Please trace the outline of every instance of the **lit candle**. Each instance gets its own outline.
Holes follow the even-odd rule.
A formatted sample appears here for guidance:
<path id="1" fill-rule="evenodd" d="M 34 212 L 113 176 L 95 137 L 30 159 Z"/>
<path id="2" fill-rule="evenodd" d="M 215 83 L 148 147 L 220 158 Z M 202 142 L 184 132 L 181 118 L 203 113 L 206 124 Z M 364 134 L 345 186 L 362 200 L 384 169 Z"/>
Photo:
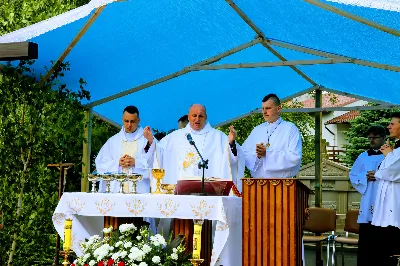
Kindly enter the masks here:
<path id="1" fill-rule="evenodd" d="M 200 259 L 201 247 L 201 234 L 203 221 L 201 220 L 194 220 L 195 224 L 194 225 L 193 246 L 193 259 Z"/>
<path id="2" fill-rule="evenodd" d="M 63 250 L 65 251 L 69 251 L 71 246 L 72 230 L 72 220 L 70 219 L 66 219 L 64 225 L 64 239 Z"/>

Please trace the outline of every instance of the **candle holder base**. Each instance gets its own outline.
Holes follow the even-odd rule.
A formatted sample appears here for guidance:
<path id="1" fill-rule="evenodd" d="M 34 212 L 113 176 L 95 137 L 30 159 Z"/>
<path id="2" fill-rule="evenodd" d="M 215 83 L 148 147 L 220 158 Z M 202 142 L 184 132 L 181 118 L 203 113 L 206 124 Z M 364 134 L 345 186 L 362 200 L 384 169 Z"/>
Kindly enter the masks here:
<path id="1" fill-rule="evenodd" d="M 204 263 L 204 259 L 189 259 L 189 260 L 192 264 L 192 265 L 196 266 L 200 265 L 203 261 Z"/>
<path id="2" fill-rule="evenodd" d="M 70 250 L 66 251 L 64 250 L 59 253 L 63 256 L 64 260 L 62 264 L 63 266 L 67 266 L 71 264 L 68 259 L 68 257 L 71 251 Z"/>

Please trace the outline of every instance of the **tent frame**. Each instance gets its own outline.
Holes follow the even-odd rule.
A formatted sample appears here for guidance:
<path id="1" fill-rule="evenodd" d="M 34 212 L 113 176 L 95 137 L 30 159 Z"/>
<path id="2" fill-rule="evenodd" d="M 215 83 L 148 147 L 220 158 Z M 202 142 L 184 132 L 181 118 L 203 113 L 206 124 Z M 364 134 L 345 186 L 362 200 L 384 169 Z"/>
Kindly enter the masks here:
<path id="1" fill-rule="evenodd" d="M 316 182 L 315 188 L 316 196 L 315 203 L 317 207 L 322 207 L 322 167 L 321 147 L 322 127 L 322 111 L 345 110 L 368 110 L 397 108 L 400 106 L 392 105 L 371 99 L 374 102 L 384 104 L 377 107 L 352 107 L 330 108 L 322 108 L 322 90 L 334 92 L 318 84 L 310 77 L 295 66 L 300 65 L 330 64 L 337 63 L 351 63 L 365 66 L 378 68 L 390 71 L 400 72 L 400 67 L 383 64 L 334 54 L 276 40 L 268 39 L 258 26 L 235 4 L 233 0 L 225 0 L 231 7 L 248 25 L 257 34 L 256 39 L 215 56 L 192 65 L 181 70 L 156 79 L 138 86 L 93 102 L 87 105 L 88 109 L 85 113 L 85 125 L 84 136 L 86 140 L 83 145 L 83 163 L 82 170 L 83 176 L 81 186 L 81 191 L 88 191 L 88 187 L 87 175 L 90 170 L 90 153 L 92 118 L 93 114 L 108 122 L 110 122 L 92 111 L 92 108 L 96 106 L 175 78 L 193 71 L 244 68 L 267 67 L 272 67 L 285 66 L 289 67 L 312 85 L 312 87 L 300 93 L 295 94 L 282 100 L 288 100 L 305 93 L 310 93 L 314 91 L 316 95 L 315 108 L 284 109 L 285 112 L 311 112 L 315 113 L 315 130 L 316 158 L 315 178 Z M 278 58 L 281 62 L 231 64 L 219 65 L 220 66 L 210 65 L 221 59 L 259 43 Z M 313 5 L 324 9 L 379 30 L 400 37 L 400 32 L 396 30 L 355 15 L 316 0 L 303 0 Z M 67 47 L 44 77 L 43 80 L 47 80 L 62 61 L 67 57 L 69 53 L 87 31 L 104 9 L 106 6 L 100 6 L 94 13 Z M 272 45 L 319 56 L 328 60 L 298 60 L 288 61 L 276 50 L 272 46 Z M 316 261 L 321 260 L 321 247 L 317 247 Z M 238 119 L 261 111 L 257 109 L 234 119 Z M 335 92 L 343 95 L 343 92 L 335 91 Z M 354 96 L 361 99 L 366 97 Z M 233 120 L 223 122 L 226 123 Z"/>

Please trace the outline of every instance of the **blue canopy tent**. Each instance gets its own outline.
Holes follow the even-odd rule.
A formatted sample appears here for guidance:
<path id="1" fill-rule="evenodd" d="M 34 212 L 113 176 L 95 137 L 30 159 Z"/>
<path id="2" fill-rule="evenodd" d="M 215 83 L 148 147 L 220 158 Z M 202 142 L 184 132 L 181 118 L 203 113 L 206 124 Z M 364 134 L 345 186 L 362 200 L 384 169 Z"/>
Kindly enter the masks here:
<path id="1" fill-rule="evenodd" d="M 318 94 L 323 90 L 356 97 L 381 104 L 380 108 L 392 108 L 400 104 L 400 6 L 390 0 L 339 0 L 331 1 L 305 0 L 268 1 L 254 0 L 221 0 L 211 1 L 199 0 L 177 1 L 160 0 L 151 2 L 144 0 L 115 1 L 111 0 L 92 0 L 89 4 L 48 20 L 2 36 L 0 42 L 32 41 L 39 44 L 39 58 L 34 65 L 38 73 L 45 74 L 48 66 L 47 78 L 58 61 L 69 61 L 72 69 L 62 78 L 69 88 L 73 88 L 81 77 L 86 81 L 92 97 L 90 102 L 85 103 L 89 108 L 87 114 L 88 122 L 92 113 L 115 124 L 121 119 L 121 112 L 126 105 L 136 105 L 141 112 L 141 119 L 144 125 L 163 130 L 175 127 L 178 118 L 187 112 L 189 106 L 194 103 L 205 104 L 211 125 L 219 125 L 258 111 L 261 99 L 265 94 L 273 92 L 283 99 L 289 99 L 307 92 L 317 91 L 317 109 L 296 111 L 319 112 L 327 108 L 318 108 Z M 86 145 L 84 157 L 86 167 L 83 172 L 88 173 L 90 150 Z M 58 59 L 52 69 L 49 61 Z M 315 176 L 321 181 L 320 168 Z M 317 163 L 322 159 L 317 149 Z M 320 122 L 317 114 L 317 136 Z M 359 6 L 368 2 L 369 7 Z M 351 3 L 358 5 L 347 5 L 340 2 Z M 355 107 L 361 109 L 371 107 Z"/>

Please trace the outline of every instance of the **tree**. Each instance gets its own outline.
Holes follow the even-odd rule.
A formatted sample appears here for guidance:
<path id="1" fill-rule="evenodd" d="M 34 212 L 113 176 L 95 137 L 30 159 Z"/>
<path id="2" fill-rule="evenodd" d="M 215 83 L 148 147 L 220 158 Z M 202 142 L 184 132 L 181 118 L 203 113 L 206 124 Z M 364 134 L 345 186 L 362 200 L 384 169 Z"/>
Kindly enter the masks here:
<path id="1" fill-rule="evenodd" d="M 375 124 L 379 124 L 386 128 L 391 120 L 391 114 L 394 110 L 374 110 L 372 111 L 362 111 L 359 116 L 350 122 L 351 127 L 345 134 L 345 139 L 349 142 L 344 147 L 346 148 L 346 152 L 343 157 L 343 161 L 347 166 L 352 166 L 354 162 L 360 154 L 364 151 L 369 148 L 369 142 L 367 138 L 366 133 L 369 127 Z"/>
<path id="2" fill-rule="evenodd" d="M 0 166 L 0 208 L 4 214 L 4 227 L 1 233 L 2 243 L 0 247 L 2 260 L 8 264 L 22 265 L 27 262 L 31 264 L 36 261 L 42 263 L 51 261 L 54 254 L 50 245 L 54 242 L 55 237 L 50 218 L 58 200 L 58 180 L 57 173 L 48 169 L 46 164 L 68 160 L 80 165 L 82 146 L 83 108 L 79 101 L 83 99 L 89 99 L 89 93 L 84 88 L 84 81 L 80 79 L 78 88 L 70 90 L 64 84 L 57 84 L 58 77 L 63 75 L 64 71 L 68 70 L 68 64 L 61 64 L 47 82 L 37 82 L 34 77 L 37 76 L 31 68 L 32 62 L 21 61 L 16 68 L 9 64 L 1 70 L 0 95 L 1 104 L 0 109 L 0 155 L 2 164 Z M 57 90 L 52 89 L 56 83 Z"/>
<path id="3" fill-rule="evenodd" d="M 65 12 L 89 2 L 89 0 L 2 0 L 0 4 L 0 36 L 13 31 L 36 23 Z"/>

